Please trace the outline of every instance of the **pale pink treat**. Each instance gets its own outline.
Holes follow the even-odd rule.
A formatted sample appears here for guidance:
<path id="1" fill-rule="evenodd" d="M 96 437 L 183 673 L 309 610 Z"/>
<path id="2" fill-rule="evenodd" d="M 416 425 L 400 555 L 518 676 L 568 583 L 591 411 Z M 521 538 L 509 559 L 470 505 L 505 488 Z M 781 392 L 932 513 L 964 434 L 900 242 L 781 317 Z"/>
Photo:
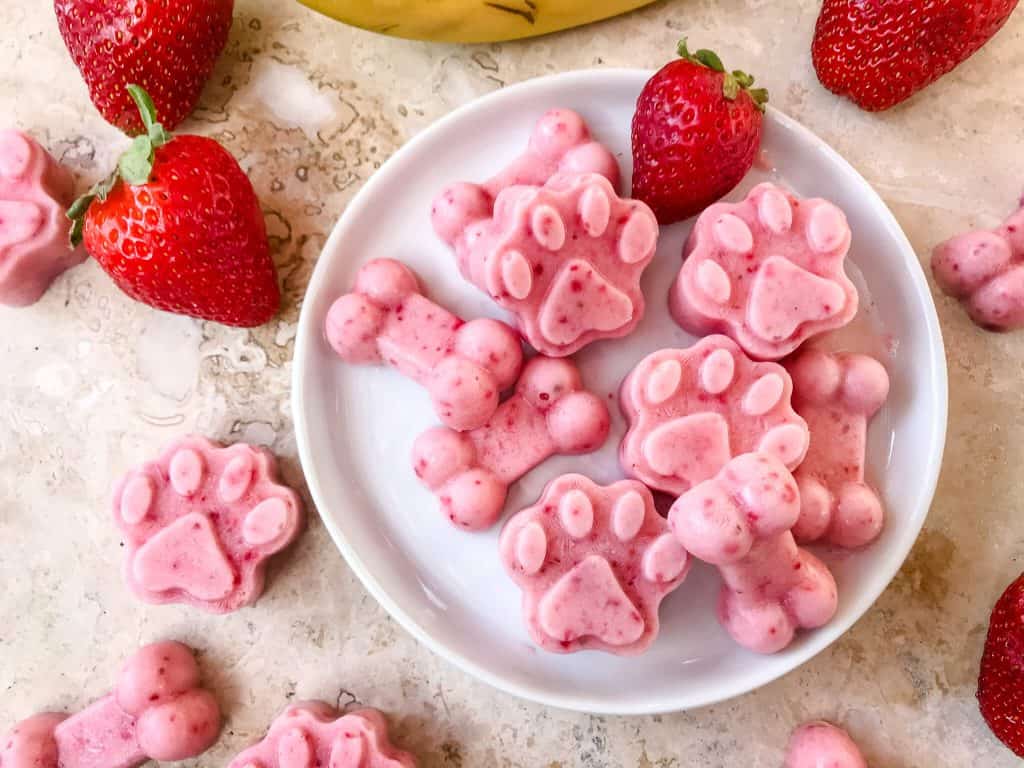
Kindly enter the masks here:
<path id="1" fill-rule="evenodd" d="M 767 182 L 753 189 L 742 202 L 713 204 L 698 217 L 684 250 L 684 263 L 670 293 L 670 310 L 681 327 L 694 334 L 725 333 L 737 341 L 747 354 L 756 359 L 777 360 L 787 355 L 811 337 L 847 324 L 857 312 L 858 292 L 843 270 L 852 236 L 844 213 L 831 202 L 820 199 L 801 199 Z"/>
<path id="2" fill-rule="evenodd" d="M 348 363 L 386 363 L 428 389 L 437 416 L 445 425 L 461 431 L 481 426 L 492 416 L 500 401 L 500 393 L 513 385 L 521 370 L 523 360 L 521 343 L 517 333 L 508 325 L 492 319 L 478 319 L 466 322 L 423 296 L 416 276 L 406 265 L 391 259 L 376 259 L 363 266 L 357 274 L 354 291 L 336 300 L 328 311 L 325 326 L 326 339 L 337 354 Z"/>
<path id="3" fill-rule="evenodd" d="M 174 441 L 156 461 L 147 462 L 120 479 L 113 496 L 113 515 L 126 540 L 125 579 L 140 600 L 154 604 L 174 602 L 189 604 L 214 613 L 227 613 L 255 602 L 263 590 L 266 559 L 290 545 L 303 525 L 303 507 L 297 494 L 277 481 L 277 461 L 268 451 L 241 443 L 222 448 L 201 437 L 192 436 Z"/>
<path id="4" fill-rule="evenodd" d="M 432 224 L 439 237 L 451 245 L 471 221 L 489 217 L 493 210 L 495 201 L 501 191 L 511 186 L 543 186 L 553 175 L 595 173 L 608 179 L 614 188 L 618 188 L 620 180 L 619 166 L 613 155 L 606 147 L 592 139 L 588 127 L 579 114 L 567 109 L 553 109 L 542 116 L 534 127 L 527 150 L 494 177 L 482 184 L 459 182 L 446 187 L 434 200 L 431 213 Z"/>
<path id="5" fill-rule="evenodd" d="M 513 515 L 501 533 L 500 554 L 507 572 L 523 591 L 522 610 L 531 637 L 543 649 L 561 654 L 590 649 L 624 655 L 643 653 L 657 637 L 659 625 L 658 610 L 662 599 L 682 583 L 689 570 L 689 557 L 656 510 L 651 492 L 638 481 L 624 480 L 604 487 L 579 474 L 564 474 L 549 483 L 536 504 Z"/>
<path id="6" fill-rule="evenodd" d="M 762 453 L 747 453 L 732 459 L 715 477 L 700 484 L 678 498 L 669 512 L 669 524 L 684 548 L 694 556 L 717 566 L 724 581 L 719 603 L 719 621 L 739 645 L 759 653 L 775 653 L 789 646 L 798 628 L 816 629 L 831 620 L 837 608 L 837 586 L 828 568 L 808 552 L 798 547 L 790 531 L 799 517 L 800 502 L 796 483 L 785 466 L 774 456 Z"/>
<path id="7" fill-rule="evenodd" d="M 776 363 L 756 363 L 750 360 L 729 337 L 710 335 L 688 349 L 663 349 L 644 358 L 623 381 L 619 402 L 630 426 L 620 445 L 620 462 L 626 473 L 653 488 L 675 496 L 714 476 L 733 456 L 753 451 L 771 453 L 792 470 L 800 464 L 808 449 L 808 425 L 791 407 L 792 381 L 784 368 Z"/>
<path id="8" fill-rule="evenodd" d="M 932 269 L 936 281 L 945 293 L 960 300 L 975 323 L 989 330 L 1006 331 L 1024 327 L 1024 199 L 1022 207 L 995 230 L 979 230 L 959 235 L 937 246 L 932 255 Z"/>
<path id="9" fill-rule="evenodd" d="M 801 543 L 821 541 L 847 548 L 864 546 L 878 537 L 884 525 L 884 507 L 876 491 L 865 482 L 865 452 L 868 422 L 886 401 L 890 381 L 883 365 L 873 358 L 858 354 L 833 354 L 809 348 L 784 363 L 793 380 L 793 407 L 808 424 L 810 432 L 810 447 L 804 460 L 794 473 L 801 495 L 801 514 L 792 534 Z"/>
<path id="10" fill-rule="evenodd" d="M 342 715 L 324 702 L 314 701 L 289 705 L 271 724 L 268 732 L 262 741 L 237 755 L 227 768 L 415 768 L 416 762 L 412 755 L 395 748 L 389 741 L 386 720 L 377 710 L 363 709 Z"/>
<path id="11" fill-rule="evenodd" d="M 785 768 L 867 768 L 867 764 L 857 746 L 845 731 L 826 722 L 816 721 L 804 724 L 794 731 L 789 743 Z"/>
<path id="12" fill-rule="evenodd" d="M 221 719 L 219 706 L 210 692 L 200 687 L 200 674 L 191 649 L 177 642 L 164 641 L 143 647 L 124 666 L 114 692 L 76 714 L 43 713 L 22 721 L 0 740 L 0 767 L 5 768 L 134 768 L 150 761 L 177 761 L 200 755 L 213 745 L 220 729 Z"/>
<path id="13" fill-rule="evenodd" d="M 30 305 L 38 300 L 57 276 L 67 269 L 80 263 L 87 257 L 83 249 L 72 249 L 69 243 L 70 222 L 64 214 L 74 197 L 74 184 L 71 175 L 36 142 L 29 135 L 13 130 L 1 130 L 0 135 L 0 303 L 16 307 Z"/>
<path id="14" fill-rule="evenodd" d="M 453 524 L 469 530 L 483 530 L 495 524 L 503 509 L 509 485 L 552 455 L 589 453 L 600 447 L 609 435 L 610 419 L 607 407 L 600 397 L 584 389 L 578 369 L 569 361 L 538 356 L 527 363 L 511 397 L 501 404 L 488 424 L 475 430 L 460 433 L 442 426 L 420 434 L 413 445 L 412 460 L 414 470 L 423 483 L 437 494 L 443 512 Z"/>
<path id="15" fill-rule="evenodd" d="M 531 346 L 547 356 L 568 356 L 593 341 L 623 337 L 634 329 L 644 314 L 644 297 L 639 285 L 642 273 L 654 257 L 659 231 L 656 219 L 648 207 L 641 202 L 618 197 L 610 183 L 598 174 L 555 176 L 543 187 L 509 187 L 500 193 L 491 216 L 472 221 L 454 242 L 459 267 L 464 277 L 514 315 L 519 328 Z"/>

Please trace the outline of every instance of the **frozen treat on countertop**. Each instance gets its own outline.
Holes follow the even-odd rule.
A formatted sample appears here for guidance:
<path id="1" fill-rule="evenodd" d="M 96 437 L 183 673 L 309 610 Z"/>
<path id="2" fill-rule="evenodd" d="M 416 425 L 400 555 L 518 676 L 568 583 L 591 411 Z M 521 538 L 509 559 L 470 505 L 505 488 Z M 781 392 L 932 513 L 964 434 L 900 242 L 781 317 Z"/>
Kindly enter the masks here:
<path id="1" fill-rule="evenodd" d="M 416 439 L 412 453 L 413 467 L 420 480 L 438 496 L 443 513 L 453 524 L 468 530 L 484 530 L 496 522 L 503 509 L 509 485 L 552 455 L 589 453 L 599 448 L 606 440 L 610 430 L 610 416 L 604 400 L 584 388 L 578 369 L 570 361 L 537 356 L 526 364 L 512 396 L 501 404 L 489 422 L 478 429 L 462 433 L 443 427 L 427 430 Z"/>
<path id="2" fill-rule="evenodd" d="M 595 649 L 622 655 L 642 654 L 658 636 L 658 610 L 662 599 L 684 581 L 689 568 L 688 555 L 656 510 L 651 492 L 640 482 L 626 479 L 604 487 L 579 474 L 566 474 L 550 482 L 536 504 L 515 514 L 504 527 L 500 540 L 500 555 L 506 571 L 522 590 L 522 609 L 529 634 L 542 649 L 558 653 Z"/>
<path id="3" fill-rule="evenodd" d="M 138 598 L 150 603 L 185 603 L 215 613 L 227 613 L 254 602 L 262 592 L 267 558 L 291 544 L 303 525 L 303 508 L 297 493 L 278 482 L 276 458 L 267 450 L 240 443 L 224 448 L 196 435 L 171 442 L 159 459 L 145 463 L 120 479 L 113 496 L 113 514 L 126 542 L 124 577 Z"/>
<path id="4" fill-rule="evenodd" d="M 200 686 L 199 670 L 191 649 L 177 642 L 165 641 L 145 646 L 129 659 L 121 672 L 114 692 L 75 714 L 43 713 L 18 723 L 0 742 L 0 766 L 14 768 L 135 768 L 149 761 L 177 761 L 200 755 L 215 742 L 222 722 L 219 707 L 211 693 Z"/>
<path id="5" fill-rule="evenodd" d="M 786 759 L 785 768 L 867 768 L 867 764 L 856 745 L 845 731 L 829 723 L 820 720 L 803 724 L 795 730 L 790 739 Z"/>
<path id="6" fill-rule="evenodd" d="M 863 547 L 878 537 L 884 525 L 884 508 L 878 493 L 865 482 L 865 454 L 868 423 L 883 405 L 889 391 L 889 378 L 884 366 L 872 357 L 859 354 L 834 354 L 815 349 L 806 349 L 784 363 L 793 380 L 793 407 L 807 423 L 810 433 L 810 445 L 805 459 L 794 473 L 801 496 L 801 513 L 792 534 L 800 544 L 820 541 L 846 548 Z"/>
<path id="7" fill-rule="evenodd" d="M 718 203 L 706 209 L 696 221 L 684 250 L 684 262 L 670 293 L 670 309 L 678 324 L 693 334 L 723 333 L 733 338 L 752 358 L 778 361 L 815 335 L 846 325 L 857 314 L 858 293 L 843 269 L 852 234 L 844 213 L 833 203 L 820 199 L 801 199 L 770 183 L 761 183 L 740 203 Z"/>
<path id="8" fill-rule="evenodd" d="M 24 133 L 12 130 L 0 130 L 0 303 L 16 307 L 30 305 L 40 298 L 55 278 L 65 270 L 82 262 L 86 257 L 85 250 L 72 248 L 69 239 L 71 223 L 64 214 L 74 197 L 74 184 L 72 176 L 32 138 Z"/>
<path id="9" fill-rule="evenodd" d="M 837 607 L 837 588 L 832 574 L 820 560 L 796 545 L 791 530 L 799 518 L 800 500 L 796 483 L 784 464 L 768 453 L 746 453 L 731 460 L 719 473 L 680 496 L 669 510 L 669 525 L 683 546 L 694 556 L 717 567 L 724 581 L 719 601 L 719 620 L 736 642 L 747 649 L 764 654 L 779 652 L 790 644 L 799 628 L 818 628 L 832 619 Z"/>
<path id="10" fill-rule="evenodd" d="M 520 337 L 511 327 L 496 320 L 484 318 L 467 322 L 423 296 L 416 275 L 405 265 L 392 259 L 376 259 L 364 265 L 357 274 L 354 290 L 336 300 L 328 311 L 325 326 L 327 340 L 339 357 L 350 363 L 386 363 L 428 389 L 437 416 L 445 425 L 461 431 L 481 426 L 492 416 L 500 401 L 500 393 L 513 385 L 521 370 L 523 358 Z"/>
<path id="11" fill-rule="evenodd" d="M 620 462 L 625 472 L 654 489 L 676 496 L 718 473 L 733 456 L 757 450 L 777 456 L 790 470 L 800 465 L 808 448 L 808 426 L 791 407 L 792 384 L 788 372 L 778 363 L 754 363 L 727 337 L 718 335 L 706 337 L 688 349 L 662 349 L 643 359 L 623 381 L 619 402 L 630 426 L 620 445 Z"/>
<path id="12" fill-rule="evenodd" d="M 326 703 L 314 701 L 291 704 L 272 722 L 263 740 L 238 754 L 229 764 L 227 768 L 415 768 L 416 762 L 413 756 L 394 747 L 389 741 L 386 721 L 378 711 L 366 707 L 343 715 Z"/>
<path id="13" fill-rule="evenodd" d="M 960 300 L 975 323 L 989 330 L 1006 331 L 1024 327 L 1024 199 L 1021 207 L 1000 226 L 992 230 L 978 230 L 956 236 L 936 247 L 932 257 L 932 269 L 936 281 L 945 293 Z"/>

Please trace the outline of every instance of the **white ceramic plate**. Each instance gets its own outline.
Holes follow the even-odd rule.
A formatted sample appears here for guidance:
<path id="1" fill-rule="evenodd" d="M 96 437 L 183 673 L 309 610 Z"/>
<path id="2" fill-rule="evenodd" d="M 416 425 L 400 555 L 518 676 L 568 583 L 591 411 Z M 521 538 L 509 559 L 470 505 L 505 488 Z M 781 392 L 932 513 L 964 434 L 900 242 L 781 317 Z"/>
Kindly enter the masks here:
<path id="1" fill-rule="evenodd" d="M 732 198 L 767 176 L 777 176 L 800 194 L 825 196 L 844 208 L 854 232 L 851 272 L 862 291 L 863 311 L 840 344 L 884 352 L 865 329 L 889 333 L 891 396 L 869 431 L 869 479 L 880 487 L 890 514 L 885 533 L 869 550 L 852 555 L 825 552 L 840 586 L 839 612 L 828 627 L 803 635 L 784 653 L 764 658 L 738 649 L 716 622 L 713 608 L 719 580 L 713 569 L 698 565 L 684 584 L 661 605 L 662 631 L 649 653 L 622 659 L 598 651 L 556 656 L 534 648 L 519 617 L 519 592 L 505 574 L 497 556 L 497 529 L 478 535 L 454 530 L 438 511 L 436 499 L 417 482 L 407 459 L 415 436 L 437 423 L 425 392 L 390 369 L 343 365 L 323 339 L 322 325 L 330 303 L 349 288 L 357 268 L 369 259 L 386 256 L 403 260 L 419 273 L 431 297 L 465 317 L 502 316 L 489 299 L 460 278 L 451 253 L 432 233 L 428 214 L 434 193 L 453 180 L 483 180 L 523 150 L 535 119 L 551 107 L 567 107 L 582 113 L 597 137 L 620 157 L 627 189 L 631 171 L 629 130 L 636 97 L 651 73 L 637 70 L 594 70 L 551 76 L 503 89 L 450 114 L 410 141 L 373 176 L 345 211 L 324 248 L 303 304 L 294 361 L 294 412 L 300 456 L 314 500 L 340 551 L 371 593 L 412 634 L 437 653 L 490 684 L 515 695 L 557 707 L 600 713 L 655 713 L 698 707 L 750 691 L 794 669 L 836 640 L 872 605 L 903 563 L 927 515 L 941 462 L 947 415 L 946 368 L 937 317 L 919 262 L 894 217 L 864 179 L 829 147 L 797 123 L 772 110 L 767 113 L 763 156 L 780 171 L 755 170 Z M 638 330 L 627 339 L 593 344 L 577 356 L 587 385 L 610 397 L 627 371 L 647 353 L 666 346 L 688 346 L 694 341 L 671 321 L 666 306 L 667 290 L 680 265 L 680 252 L 690 223 L 664 228 L 657 257 L 642 279 L 649 310 Z M 520 509 L 536 499 L 545 483 L 562 472 L 579 471 L 602 483 L 622 477 L 615 454 L 624 423 L 614 407 L 613 435 L 597 455 L 550 459 L 513 487 L 506 510 Z"/>

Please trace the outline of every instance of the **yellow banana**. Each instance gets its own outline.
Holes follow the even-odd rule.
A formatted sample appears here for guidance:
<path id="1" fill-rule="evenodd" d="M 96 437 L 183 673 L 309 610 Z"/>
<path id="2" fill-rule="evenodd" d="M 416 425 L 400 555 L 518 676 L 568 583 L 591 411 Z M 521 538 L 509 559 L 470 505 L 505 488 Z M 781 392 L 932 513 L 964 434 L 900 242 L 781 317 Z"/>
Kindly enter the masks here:
<path id="1" fill-rule="evenodd" d="M 304 4 L 322 13 L 352 25 L 376 32 L 404 38 L 449 42 L 490 42 L 515 39 L 544 34 L 592 22 L 629 11 L 650 3 L 655 0 L 299 0 Z"/>

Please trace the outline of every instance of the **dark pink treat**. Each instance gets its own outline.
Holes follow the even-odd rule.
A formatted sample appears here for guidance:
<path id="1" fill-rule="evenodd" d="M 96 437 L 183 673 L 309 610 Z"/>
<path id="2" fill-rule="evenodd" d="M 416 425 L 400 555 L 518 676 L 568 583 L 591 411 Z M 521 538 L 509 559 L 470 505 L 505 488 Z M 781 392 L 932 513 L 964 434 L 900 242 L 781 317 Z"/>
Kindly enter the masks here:
<path id="1" fill-rule="evenodd" d="M 500 554 L 507 572 L 523 591 L 522 609 L 531 637 L 542 649 L 562 654 L 591 648 L 622 655 L 640 654 L 654 642 L 659 628 L 658 609 L 663 598 L 681 584 L 690 568 L 688 556 L 655 508 L 651 492 L 638 481 L 624 480 L 603 488 L 582 475 L 568 474 L 549 482 L 537 504 L 513 515 L 501 533 Z"/>
<path id="2" fill-rule="evenodd" d="M 325 703 L 315 701 L 289 705 L 272 723 L 267 734 L 261 742 L 243 751 L 230 762 L 227 768 L 415 768 L 416 762 L 413 756 L 392 746 L 388 739 L 386 721 L 377 710 L 363 709 L 342 715 Z"/>
<path id="3" fill-rule="evenodd" d="M 193 436 L 174 441 L 157 461 L 147 463 L 127 474 L 116 486 L 113 501 L 114 517 L 126 540 L 125 579 L 139 598 L 150 603 L 180 602 L 216 613 L 226 613 L 252 603 L 262 594 L 266 560 L 290 544 L 301 529 L 304 511 L 296 493 L 277 481 L 276 459 L 268 451 L 241 443 L 223 448 L 201 437 Z"/>
<path id="4" fill-rule="evenodd" d="M 1024 200 L 1022 207 L 1008 218 L 1001 226 L 993 230 L 980 230 L 959 235 L 939 245 L 933 252 L 932 269 L 936 281 L 945 293 L 960 300 L 975 323 L 990 330 L 1005 331 L 1024 327 Z"/>
<path id="5" fill-rule="evenodd" d="M 809 348 L 786 361 L 785 366 L 793 379 L 793 407 L 807 423 L 810 431 L 810 447 L 804 460 L 794 473 L 801 495 L 801 514 L 792 532 L 799 543 L 821 541 L 847 548 L 864 546 L 878 537 L 884 525 L 884 507 L 876 491 L 864 481 L 867 424 L 885 402 L 889 388 L 889 379 L 884 367 L 872 357 L 856 354 L 833 354 Z"/>
<path id="6" fill-rule="evenodd" d="M 538 356 L 530 360 L 524 368 L 513 395 L 500 405 L 489 423 L 475 430 L 461 433 L 440 426 L 420 435 L 413 446 L 412 461 L 415 472 L 422 482 L 438 495 L 443 512 L 453 524 L 469 530 L 483 530 L 494 524 L 501 514 L 509 485 L 553 454 L 584 454 L 598 449 L 608 437 L 611 417 L 603 400 L 583 387 L 578 369 L 569 361 Z"/>
<path id="7" fill-rule="evenodd" d="M 213 696 L 199 685 L 199 671 L 191 650 L 177 642 L 161 642 L 143 647 L 125 664 L 114 692 L 76 714 L 44 713 L 22 721 L 0 740 L 0 768 L 135 768 L 150 760 L 175 761 L 197 756 L 212 746 L 220 730 L 221 718 L 219 707 Z"/>
<path id="8" fill-rule="evenodd" d="M 336 300 L 328 312 L 324 329 L 330 346 L 348 363 L 386 363 L 425 387 L 430 394 L 437 415 L 444 424 L 460 431 L 479 427 L 492 416 L 498 405 L 502 391 L 512 386 L 522 367 L 522 349 L 518 334 L 504 323 L 491 319 L 478 319 L 466 322 L 423 296 L 416 275 L 405 264 L 389 259 L 376 259 L 363 266 L 358 273 L 354 290 Z"/>

